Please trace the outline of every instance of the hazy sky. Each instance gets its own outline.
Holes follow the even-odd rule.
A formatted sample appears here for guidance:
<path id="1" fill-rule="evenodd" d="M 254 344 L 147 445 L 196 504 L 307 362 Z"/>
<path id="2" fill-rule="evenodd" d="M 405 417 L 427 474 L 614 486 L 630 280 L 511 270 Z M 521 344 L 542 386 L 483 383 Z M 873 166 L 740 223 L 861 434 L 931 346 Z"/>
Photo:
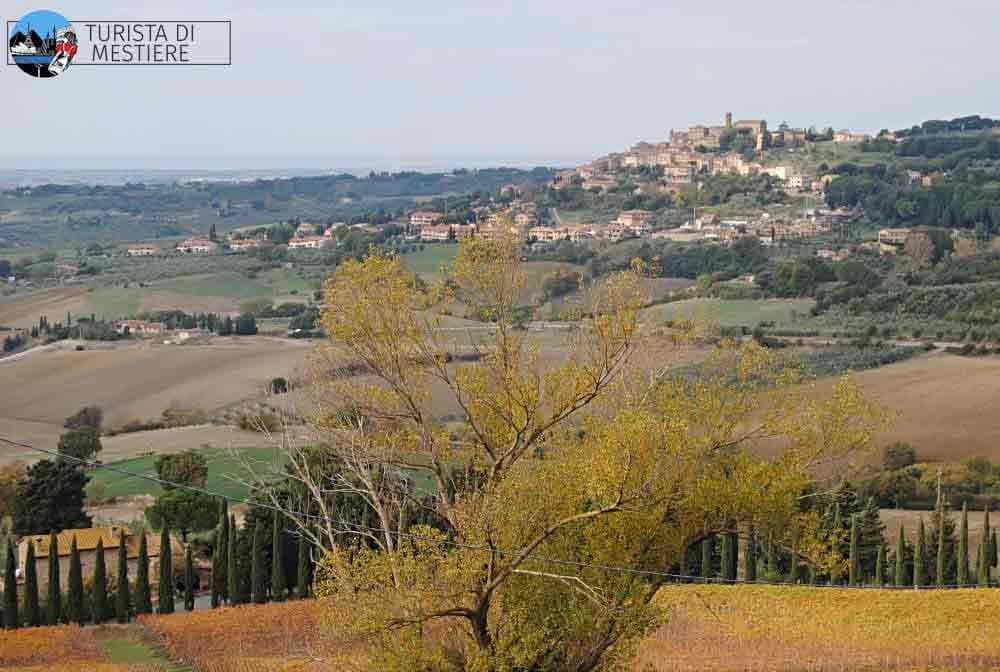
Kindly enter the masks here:
<path id="1" fill-rule="evenodd" d="M 670 130 L 699 122 L 720 124 L 727 109 L 737 118 L 765 118 L 770 122 L 871 130 L 906 126 L 921 120 L 970 114 L 1000 115 L 1000 65 L 996 44 L 1000 10 L 997 0 L 858 0 L 737 2 L 694 0 L 507 0 L 480 2 L 473 0 L 257 1 L 182 0 L 165 4 L 76 1 L 52 8 L 72 19 L 232 19 L 234 64 L 231 68 L 165 67 L 80 67 L 52 80 L 34 80 L 13 67 L 2 68 L 0 167 L 347 168 L 437 164 L 568 163 L 626 147 L 636 140 L 664 140 Z M 5 2 L 3 20 L 14 20 L 39 5 Z"/>

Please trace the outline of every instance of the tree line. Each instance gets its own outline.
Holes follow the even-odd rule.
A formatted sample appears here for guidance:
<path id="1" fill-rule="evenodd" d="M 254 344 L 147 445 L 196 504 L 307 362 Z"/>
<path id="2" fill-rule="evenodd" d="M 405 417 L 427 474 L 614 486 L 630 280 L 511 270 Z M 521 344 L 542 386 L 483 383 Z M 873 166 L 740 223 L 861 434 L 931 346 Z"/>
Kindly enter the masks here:
<path id="1" fill-rule="evenodd" d="M 34 541 L 28 539 L 23 584 L 19 590 L 17 578 L 17 553 L 11 540 L 6 557 L 2 598 L 4 627 L 9 629 L 66 623 L 99 624 L 112 620 L 125 624 L 139 614 L 174 614 L 176 597 L 180 593 L 184 610 L 194 610 L 197 581 L 192 544 L 185 544 L 183 568 L 175 572 L 170 528 L 165 524 L 160 531 L 159 562 L 154 605 L 147 535 L 141 534 L 134 580 L 130 578 L 126 534 L 119 535 L 117 547 L 117 571 L 111 574 L 106 566 L 103 538 L 98 540 L 95 551 L 94 571 L 90 577 L 83 577 L 81 555 L 75 537 L 71 540 L 68 575 L 65 593 L 61 585 L 60 557 L 56 531 L 50 532 L 48 546 L 47 583 L 43 600 L 39 588 Z M 224 501 L 219 506 L 212 562 L 211 607 L 264 602 L 309 597 L 313 569 L 310 547 L 303 538 L 290 537 L 280 516 L 273 516 L 269 527 L 261 516 L 249 517 L 240 529 Z M 285 548 L 291 542 L 294 546 L 294 575 L 289 578 Z"/>

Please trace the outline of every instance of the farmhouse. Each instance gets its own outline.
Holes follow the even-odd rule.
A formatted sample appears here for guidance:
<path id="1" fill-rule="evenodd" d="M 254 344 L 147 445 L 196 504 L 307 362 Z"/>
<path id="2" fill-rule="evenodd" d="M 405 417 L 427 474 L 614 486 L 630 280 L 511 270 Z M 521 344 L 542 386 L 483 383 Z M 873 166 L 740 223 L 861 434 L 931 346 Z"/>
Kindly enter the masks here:
<path id="1" fill-rule="evenodd" d="M 438 225 L 428 224 L 420 226 L 420 240 L 427 242 L 435 242 L 448 241 L 452 233 L 452 227 L 448 225 Z"/>
<path id="2" fill-rule="evenodd" d="M 206 254 L 210 254 L 217 251 L 219 246 L 213 241 L 206 239 L 189 238 L 176 245 L 176 250 L 183 253 Z"/>
<path id="3" fill-rule="evenodd" d="M 310 236 L 308 237 L 294 238 L 288 242 L 288 249 L 320 249 L 329 239 L 324 236 Z"/>
<path id="4" fill-rule="evenodd" d="M 433 225 L 443 217 L 442 213 L 426 210 L 417 210 L 410 214 L 409 223 L 415 229 L 420 230 L 424 227 Z"/>
<path id="5" fill-rule="evenodd" d="M 140 245 L 132 245 L 127 248 L 126 254 L 131 257 L 146 256 L 153 256 L 160 253 L 160 248 L 155 245 L 144 244 Z"/>
<path id="6" fill-rule="evenodd" d="M 893 254 L 902 248 L 912 231 L 910 228 L 888 228 L 879 230 L 878 239 L 879 249 L 884 254 Z"/>
<path id="7" fill-rule="evenodd" d="M 113 525 L 104 527 L 64 530 L 57 535 L 57 553 L 59 557 L 60 580 L 63 586 L 68 583 L 69 559 L 72 541 L 76 538 L 84 578 L 92 576 L 97 556 L 97 545 L 99 541 L 103 544 L 105 567 L 116 568 L 119 539 L 124 535 L 129 572 L 134 577 L 137 566 L 141 536 L 133 533 L 126 527 Z M 47 585 L 49 555 L 52 550 L 49 545 L 49 535 L 34 535 L 20 538 L 17 545 L 18 566 L 22 577 L 26 566 L 28 545 L 33 543 L 35 551 L 36 574 L 41 590 Z M 155 577 L 161 552 L 159 535 L 146 535 L 147 549 L 151 566 L 150 575 Z M 171 539 L 171 555 L 179 559 L 183 553 L 179 542 Z"/>
<path id="8" fill-rule="evenodd" d="M 129 334 L 135 336 L 155 336 L 162 335 L 165 330 L 165 326 L 161 323 L 138 320 L 122 320 L 115 323 L 116 332 L 122 335 Z"/>
<path id="9" fill-rule="evenodd" d="M 235 239 L 230 241 L 229 245 L 231 250 L 238 252 L 243 252 L 259 248 L 260 244 L 260 241 L 256 239 Z"/>

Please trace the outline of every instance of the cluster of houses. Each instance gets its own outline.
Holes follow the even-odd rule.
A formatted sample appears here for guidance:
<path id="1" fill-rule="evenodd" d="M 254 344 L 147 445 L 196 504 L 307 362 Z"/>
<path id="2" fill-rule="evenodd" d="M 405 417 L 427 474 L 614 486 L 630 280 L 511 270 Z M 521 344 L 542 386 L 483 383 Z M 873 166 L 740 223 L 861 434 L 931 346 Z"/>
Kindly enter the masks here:
<path id="1" fill-rule="evenodd" d="M 833 230 L 841 219 L 850 216 L 849 211 L 809 210 L 805 211 L 799 216 L 791 220 L 775 217 L 768 213 L 752 217 L 721 218 L 716 215 L 707 215 L 685 223 L 680 228 L 657 231 L 651 235 L 656 239 L 669 239 L 678 242 L 696 242 L 703 241 L 728 244 L 747 238 L 755 239 L 766 247 L 784 241 L 807 239 L 827 234 Z"/>
<path id="2" fill-rule="evenodd" d="M 724 125 L 714 126 L 695 125 L 683 131 L 670 130 L 669 141 L 659 143 L 639 142 L 626 152 L 612 153 L 574 169 L 557 172 L 552 183 L 553 188 L 580 186 L 587 190 L 607 191 L 618 184 L 616 173 L 629 169 L 650 168 L 657 170 L 659 191 L 667 193 L 675 192 L 683 185 L 693 183 L 698 174 L 735 174 L 745 176 L 756 174 L 769 174 L 781 181 L 786 188 L 791 190 L 821 192 L 829 180 L 804 174 L 789 166 L 766 166 L 761 162 L 747 159 L 741 151 L 718 151 L 725 136 L 739 137 L 752 144 L 759 155 L 771 146 L 795 147 L 804 145 L 809 137 L 807 129 L 792 129 L 784 123 L 775 131 L 768 130 L 766 120 L 754 119 L 733 121 L 732 114 L 727 112 Z M 833 133 L 833 143 L 858 143 L 871 138 L 865 134 L 843 130 Z"/>

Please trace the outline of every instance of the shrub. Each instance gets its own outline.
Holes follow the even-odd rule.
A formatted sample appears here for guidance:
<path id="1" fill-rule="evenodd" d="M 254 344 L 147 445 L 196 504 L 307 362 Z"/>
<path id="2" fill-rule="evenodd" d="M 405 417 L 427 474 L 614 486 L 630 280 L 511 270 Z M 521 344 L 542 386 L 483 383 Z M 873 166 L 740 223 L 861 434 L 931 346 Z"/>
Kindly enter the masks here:
<path id="1" fill-rule="evenodd" d="M 907 442 L 899 441 L 886 447 L 883 453 L 883 465 L 885 469 L 893 471 L 907 467 L 916 463 L 916 452 L 914 447 Z"/>

